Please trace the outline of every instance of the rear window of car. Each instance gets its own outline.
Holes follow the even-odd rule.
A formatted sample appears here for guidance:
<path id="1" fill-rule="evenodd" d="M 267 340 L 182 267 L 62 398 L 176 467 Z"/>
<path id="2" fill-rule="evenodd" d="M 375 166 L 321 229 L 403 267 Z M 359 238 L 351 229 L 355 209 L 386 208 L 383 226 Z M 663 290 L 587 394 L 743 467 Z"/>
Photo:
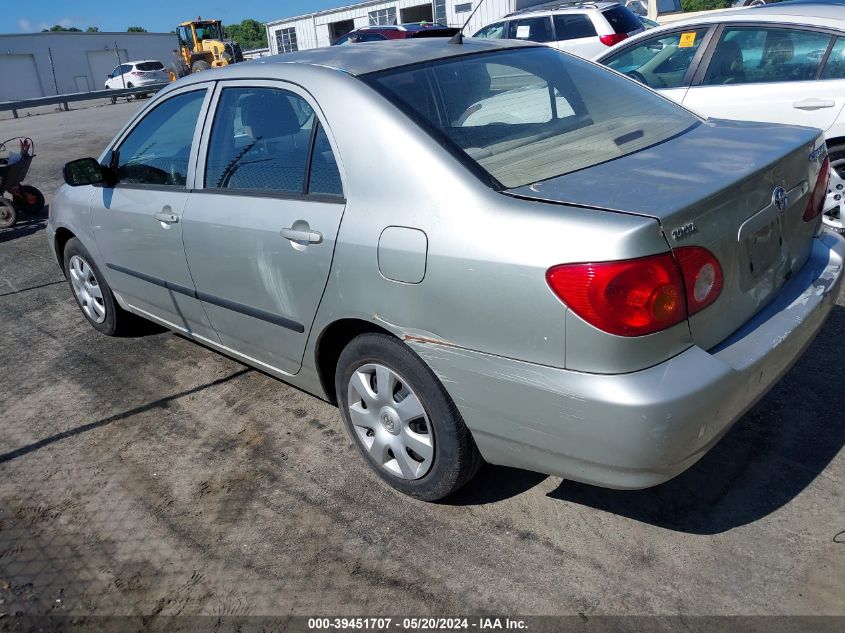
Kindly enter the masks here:
<path id="1" fill-rule="evenodd" d="M 450 58 L 366 75 L 361 78 L 394 103 L 451 152 L 464 161 L 495 188 L 513 188 L 584 169 L 658 144 L 700 123 L 700 119 L 678 105 L 618 75 L 590 63 L 546 47 L 530 47 Z"/>
<path id="2" fill-rule="evenodd" d="M 597 33 L 591 19 L 585 14 L 560 14 L 553 16 L 556 36 L 556 40 L 566 40 L 590 37 L 595 37 Z"/>
<path id="3" fill-rule="evenodd" d="M 603 11 L 602 14 L 617 34 L 625 33 L 629 33 L 643 28 L 642 23 L 633 12 L 626 8 L 621 6 L 616 6 Z"/>
<path id="4" fill-rule="evenodd" d="M 136 68 L 141 71 L 152 71 L 165 69 L 162 63 L 153 61 L 155 62 L 145 62 L 137 64 Z"/>

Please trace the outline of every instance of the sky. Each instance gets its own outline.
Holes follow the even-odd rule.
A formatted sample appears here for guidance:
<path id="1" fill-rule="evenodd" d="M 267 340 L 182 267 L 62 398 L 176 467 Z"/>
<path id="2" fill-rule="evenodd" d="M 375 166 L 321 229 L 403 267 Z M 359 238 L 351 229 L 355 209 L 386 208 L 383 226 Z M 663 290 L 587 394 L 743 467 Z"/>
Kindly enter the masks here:
<path id="1" fill-rule="evenodd" d="M 353 3 L 357 0 L 268 0 L 185 2 L 170 0 L 34 0 L 24 1 L 3 0 L 0 12 L 0 33 L 20 33 L 37 32 L 57 24 L 67 27 L 75 27 L 84 30 L 90 26 L 96 26 L 102 31 L 125 31 L 130 26 L 141 26 L 152 32 L 170 32 L 179 22 L 194 19 L 199 15 L 206 19 L 221 19 L 225 24 L 238 23 L 244 19 L 251 18 L 263 22 Z"/>

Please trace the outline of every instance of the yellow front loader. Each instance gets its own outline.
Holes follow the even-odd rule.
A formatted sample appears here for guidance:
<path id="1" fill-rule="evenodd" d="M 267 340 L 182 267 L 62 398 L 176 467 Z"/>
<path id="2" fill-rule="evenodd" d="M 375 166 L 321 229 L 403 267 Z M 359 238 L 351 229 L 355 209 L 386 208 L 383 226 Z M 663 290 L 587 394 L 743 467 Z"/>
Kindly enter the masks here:
<path id="1" fill-rule="evenodd" d="M 232 40 L 226 40 L 220 20 L 205 20 L 198 19 L 181 23 L 176 31 L 179 42 L 179 49 L 176 62 L 171 69 L 171 78 L 175 79 L 190 73 L 200 72 L 210 68 L 226 66 L 230 64 L 243 61 L 243 56 L 240 46 Z"/>

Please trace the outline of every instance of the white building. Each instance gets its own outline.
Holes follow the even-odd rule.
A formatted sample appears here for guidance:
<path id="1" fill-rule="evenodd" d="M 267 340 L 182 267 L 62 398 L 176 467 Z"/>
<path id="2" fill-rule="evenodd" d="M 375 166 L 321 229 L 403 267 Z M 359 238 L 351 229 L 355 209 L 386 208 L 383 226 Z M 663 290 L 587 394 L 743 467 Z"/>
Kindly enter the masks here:
<path id="1" fill-rule="evenodd" d="M 157 60 L 169 67 L 178 44 L 175 34 L 153 33 L 119 33 L 48 32 L 44 33 L 0 35 L 0 101 L 9 101 L 62 94 L 103 90 L 106 77 L 120 63 L 145 59 Z"/>
<path id="2" fill-rule="evenodd" d="M 371 25 L 388 25 L 425 21 L 461 27 L 479 3 L 483 2 L 465 31 L 469 35 L 479 28 L 518 8 L 539 4 L 545 0 L 372 0 L 365 2 L 278 20 L 266 23 L 270 53 L 275 54 L 328 46 L 338 38 L 356 28 Z"/>

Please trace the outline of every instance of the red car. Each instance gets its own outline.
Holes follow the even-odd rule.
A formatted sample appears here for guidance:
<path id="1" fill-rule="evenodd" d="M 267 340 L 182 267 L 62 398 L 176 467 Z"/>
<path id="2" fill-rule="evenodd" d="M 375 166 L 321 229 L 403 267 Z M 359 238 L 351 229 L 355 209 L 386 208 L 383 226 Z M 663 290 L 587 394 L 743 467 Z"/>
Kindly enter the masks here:
<path id="1" fill-rule="evenodd" d="M 424 37 L 451 37 L 461 29 L 451 27 L 447 27 L 434 23 L 421 22 L 398 25 L 390 25 L 368 26 L 357 28 L 342 36 L 333 42 L 332 46 L 365 42 Z"/>

